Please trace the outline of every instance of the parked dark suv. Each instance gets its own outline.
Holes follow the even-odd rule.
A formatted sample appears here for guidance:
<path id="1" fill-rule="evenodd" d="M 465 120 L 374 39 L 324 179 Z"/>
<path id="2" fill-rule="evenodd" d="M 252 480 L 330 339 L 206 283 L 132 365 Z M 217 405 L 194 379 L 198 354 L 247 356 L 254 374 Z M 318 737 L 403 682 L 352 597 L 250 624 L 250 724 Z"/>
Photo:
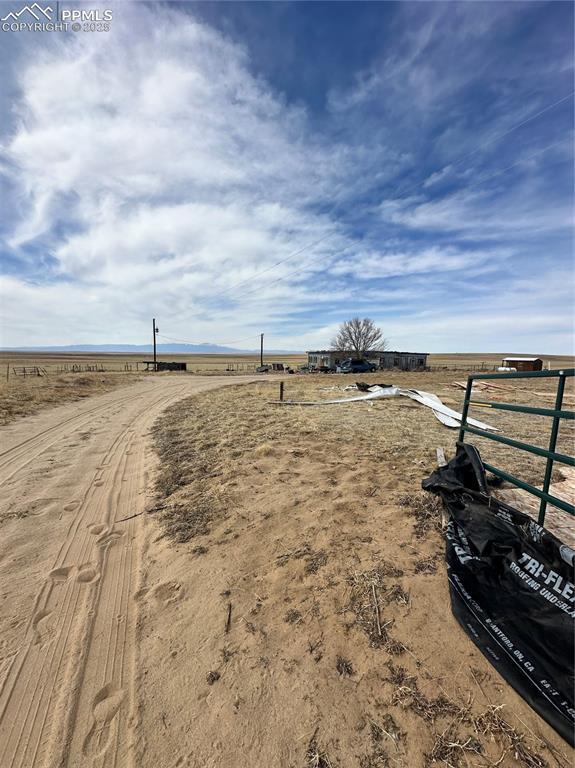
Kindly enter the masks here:
<path id="1" fill-rule="evenodd" d="M 375 364 L 371 363 L 364 359 L 358 359 L 350 358 L 343 361 L 340 365 L 340 369 L 342 373 L 367 373 L 376 371 L 377 367 Z"/>

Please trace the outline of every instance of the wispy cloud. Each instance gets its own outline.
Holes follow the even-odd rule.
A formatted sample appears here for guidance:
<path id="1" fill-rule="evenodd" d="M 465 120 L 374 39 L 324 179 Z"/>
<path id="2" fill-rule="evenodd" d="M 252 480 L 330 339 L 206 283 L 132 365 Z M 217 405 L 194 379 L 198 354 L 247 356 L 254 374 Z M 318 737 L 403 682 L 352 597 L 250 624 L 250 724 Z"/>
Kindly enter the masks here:
<path id="1" fill-rule="evenodd" d="M 539 109 L 564 95 L 573 58 L 560 29 L 566 19 L 545 20 L 545 34 L 555 33 L 556 60 L 538 69 L 528 61 L 533 39 L 513 43 L 511 33 L 520 30 L 530 6 L 504 3 L 493 6 L 426 4 L 419 15 L 403 4 L 394 13 L 380 51 L 344 82 L 333 82 L 325 93 L 323 114 L 303 100 L 289 101 L 254 64 L 248 45 L 199 20 L 193 6 L 127 4 L 118 8 L 110 34 L 41 39 L 33 35 L 22 49 L 18 74 L 0 59 L 1 70 L 12 79 L 11 117 L 0 125 L 0 175 L 11 215 L 0 221 L 0 244 L 6 263 L 2 341 L 5 345 L 143 339 L 151 313 L 162 317 L 162 328 L 175 337 L 222 341 L 265 330 L 275 337 L 274 346 L 325 345 L 339 321 L 354 312 L 368 312 L 384 324 L 393 344 L 440 349 L 502 346 L 501 306 L 511 307 L 510 285 L 523 296 L 503 346 L 527 343 L 527 331 L 544 333 L 550 351 L 564 349 L 569 298 L 563 293 L 545 322 L 536 327 L 532 319 L 543 301 L 541 247 L 565 277 L 571 274 L 572 198 L 571 101 L 532 120 Z M 313 64 L 303 49 L 302 74 Z"/>

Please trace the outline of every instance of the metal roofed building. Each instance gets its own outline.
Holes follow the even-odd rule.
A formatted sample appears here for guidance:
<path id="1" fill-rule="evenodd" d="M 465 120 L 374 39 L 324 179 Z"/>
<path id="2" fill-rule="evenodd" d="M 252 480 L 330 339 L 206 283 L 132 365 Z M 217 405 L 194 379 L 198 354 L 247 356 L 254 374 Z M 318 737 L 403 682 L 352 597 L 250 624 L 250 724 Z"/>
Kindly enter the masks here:
<path id="1" fill-rule="evenodd" d="M 379 357 L 379 367 L 382 369 L 398 369 L 406 371 L 413 370 L 424 370 L 427 366 L 427 361 L 428 353 L 399 352 L 397 351 L 385 351 L 377 353 Z"/>
<path id="2" fill-rule="evenodd" d="M 164 361 L 158 361 L 157 360 L 155 364 L 154 361 L 145 360 L 141 362 L 146 365 L 146 370 L 167 371 L 187 371 L 187 362 L 173 361 L 168 362 Z"/>
<path id="3" fill-rule="evenodd" d="M 354 357 L 355 353 L 346 351 L 328 350 L 307 351 L 307 362 L 310 368 L 317 368 L 322 367 L 335 368 L 344 360 L 350 357 Z M 371 357 L 368 359 L 378 362 Z"/>
<path id="4" fill-rule="evenodd" d="M 376 364 L 380 369 L 424 370 L 427 366 L 428 353 L 420 353 L 389 351 L 376 351 L 368 352 L 364 355 L 365 359 Z M 326 367 L 334 368 L 341 364 L 345 359 L 357 357 L 355 353 L 351 351 L 321 350 L 307 351 L 307 363 L 312 368 Z"/>
<path id="5" fill-rule="evenodd" d="M 543 367 L 543 360 L 536 357 L 518 357 L 512 356 L 503 358 L 502 363 L 503 367 L 515 368 L 518 371 L 540 371 Z"/>

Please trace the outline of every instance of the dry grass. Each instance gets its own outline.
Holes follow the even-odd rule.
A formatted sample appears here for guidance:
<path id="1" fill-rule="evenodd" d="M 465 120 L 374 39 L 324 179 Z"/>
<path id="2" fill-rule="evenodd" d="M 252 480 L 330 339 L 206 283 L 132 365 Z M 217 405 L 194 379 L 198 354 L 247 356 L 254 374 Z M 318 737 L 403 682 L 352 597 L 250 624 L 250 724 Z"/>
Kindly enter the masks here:
<path id="1" fill-rule="evenodd" d="M 351 677 L 354 673 L 353 665 L 350 660 L 339 655 L 336 660 L 336 668 L 340 676 L 345 677 Z"/>
<path id="2" fill-rule="evenodd" d="M 146 370 L 142 361 L 152 359 L 152 353 L 127 354 L 123 353 L 62 352 L 49 353 L 36 352 L 0 352 L 0 373 L 5 373 L 5 367 L 38 366 L 45 368 L 49 374 L 57 374 L 67 365 L 69 369 L 74 365 L 103 367 L 105 372 L 124 372 L 127 368 L 134 372 Z M 260 363 L 259 353 L 247 354 L 196 354 L 186 355 L 166 353 L 157 355 L 159 361 L 170 361 L 174 360 L 187 363 L 189 372 L 205 374 L 223 373 L 229 370 L 238 373 L 252 373 Z M 291 354 L 285 355 L 265 354 L 265 363 L 280 362 L 295 368 L 307 361 L 306 354 Z"/>
<path id="3" fill-rule="evenodd" d="M 393 639 L 388 629 L 393 624 L 392 620 L 387 621 L 381 614 L 381 603 L 399 602 L 407 606 L 409 602 L 409 596 L 398 583 L 389 583 L 389 577 L 397 578 L 403 575 L 402 570 L 390 564 L 382 563 L 375 568 L 364 572 L 355 572 L 348 577 L 351 594 L 347 609 L 354 614 L 354 624 L 368 636 L 372 648 L 382 648 L 392 655 L 401 655 L 405 650 L 405 645 Z"/>
<path id="4" fill-rule="evenodd" d="M 201 546 L 206 551 L 193 574 L 193 594 L 202 594 L 214 578 L 213 592 L 232 602 L 235 620 L 225 645 L 238 653 L 226 668 L 225 682 L 255 702 L 266 690 L 266 705 L 278 712 L 290 711 L 294 729 L 307 735 L 293 747 L 297 766 L 359 765 L 363 768 L 402 765 L 514 765 L 542 745 L 532 742 L 513 719 L 517 740 L 484 709 L 486 703 L 477 700 L 486 691 L 490 701 L 511 703 L 511 709 L 532 725 L 525 704 L 507 687 L 489 680 L 490 667 L 457 626 L 450 612 L 440 527 L 441 509 L 434 496 L 419 491 L 421 482 L 435 467 L 437 445 L 451 457 L 457 433 L 442 426 L 427 409 L 404 399 L 315 408 L 273 406 L 278 384 L 262 382 L 252 386 L 231 387 L 185 400 L 169 409 L 154 429 L 162 464 L 157 486 L 164 534 L 179 543 L 176 556 L 183 560 Z M 333 390 L 319 389 L 350 384 L 349 376 L 304 376 L 287 378 L 286 397 L 311 399 L 333 396 Z M 458 407 L 463 393 L 438 374 L 399 374 L 393 382 L 433 391 L 453 407 Z M 504 469 L 526 468 L 525 460 L 506 450 Z M 206 721 L 216 724 L 220 705 L 206 700 Z M 209 635 L 201 640 L 219 659 L 222 649 Z M 471 663 L 482 671 L 481 689 L 467 671 Z M 508 429 L 508 413 L 498 423 Z M 532 436 L 534 424 L 521 423 Z M 531 768 L 545 763 L 518 763 Z M 524 390 L 515 394 L 529 400 Z M 202 669 L 214 668 L 211 660 Z"/>
<path id="5" fill-rule="evenodd" d="M 415 518 L 414 533 L 417 539 L 425 538 L 432 530 L 441 531 L 441 526 L 442 504 L 440 499 L 425 492 L 419 491 L 415 493 L 405 494 L 399 497 L 398 504 L 405 509 Z"/>
<path id="6" fill-rule="evenodd" d="M 386 737 L 390 737 L 390 733 L 372 719 L 369 723 L 371 742 L 371 749 L 369 753 L 363 756 L 360 760 L 360 768 L 384 768 L 391 765 L 390 759 L 387 751 L 385 741 Z"/>
<path id="7" fill-rule="evenodd" d="M 532 734 L 528 737 L 509 724 L 501 715 L 502 706 L 490 705 L 486 710 L 477 715 L 472 715 L 468 708 L 454 712 L 455 716 L 441 733 L 437 734 L 431 751 L 426 757 L 426 765 L 440 763 L 450 768 L 455 768 L 462 764 L 469 765 L 465 753 L 474 753 L 480 756 L 485 754 L 485 738 L 498 744 L 503 751 L 495 762 L 483 760 L 488 764 L 496 766 L 502 764 L 506 758 L 510 757 L 515 765 L 525 768 L 548 768 L 549 762 L 538 752 L 536 747 L 546 748 L 545 742 Z M 553 755 L 558 765 L 567 767 L 559 755 Z M 474 734 L 469 733 L 469 727 L 473 728 Z M 468 733 L 462 734 L 465 727 Z"/>
<path id="8" fill-rule="evenodd" d="M 395 686 L 390 703 L 409 710 L 429 723 L 433 723 L 439 718 L 449 716 L 462 716 L 464 709 L 444 694 L 434 697 L 429 697 L 420 691 L 416 677 L 408 674 L 404 668 L 394 666 L 390 662 L 389 667 L 391 675 L 389 679 Z"/>
<path id="9" fill-rule="evenodd" d="M 438 446 L 444 447 L 447 459 L 453 455 L 457 431 L 447 429 L 437 421 L 429 409 L 400 397 L 388 400 L 326 407 L 305 408 L 307 428 L 325 431 L 338 430 L 339 425 L 351 427 L 354 423 L 365 430 L 366 443 L 371 447 L 378 445 L 384 449 L 385 458 L 397 457 L 408 450 L 413 462 L 428 463 Z M 551 423 L 547 417 L 478 408 L 470 408 L 470 416 L 489 423 L 500 430 L 503 435 L 544 447 L 548 445 Z M 540 485 L 543 479 L 546 459 L 521 452 L 482 437 L 470 436 L 470 440 L 477 445 L 485 461 L 508 471 L 529 483 Z M 556 379 L 534 381 L 524 380 L 504 382 L 506 389 L 481 392 L 481 400 L 503 401 L 508 403 L 552 407 L 556 388 Z M 446 372 L 429 372 L 419 373 L 391 372 L 392 383 L 399 386 L 421 389 L 438 395 L 447 406 L 462 411 L 464 392 L 453 386 L 453 380 L 462 378 Z M 316 376 L 288 379 L 285 392 L 286 399 L 330 399 L 349 396 L 354 393 L 344 392 L 340 388 L 354 382 L 354 376 Z M 557 450 L 570 454 L 575 440 L 575 423 L 564 420 L 561 424 Z M 566 408 L 575 405 L 575 382 L 570 380 L 566 390 Z M 377 383 L 381 378 L 381 372 L 360 377 L 370 383 Z M 418 483 L 413 486 L 414 491 L 419 487 Z M 560 478 L 555 472 L 555 480 Z"/>
<path id="10" fill-rule="evenodd" d="M 477 734 L 490 737 L 503 746 L 505 754 L 510 753 L 518 765 L 528 768 L 547 768 L 548 762 L 529 744 L 525 735 L 519 732 L 504 719 L 501 714 L 502 706 L 491 705 L 485 712 L 473 719 L 473 724 Z M 530 739 L 542 747 L 546 746 L 541 739 Z"/>
<path id="11" fill-rule="evenodd" d="M 124 386 L 139 380 L 136 375 L 117 373 L 84 373 L 80 374 L 52 375 L 38 377 L 29 377 L 23 378 L 11 377 L 9 381 L 4 380 L 0 381 L 0 424 L 6 424 L 18 418 L 30 415 L 44 409 L 106 392 L 120 386 Z"/>
<path id="12" fill-rule="evenodd" d="M 42 366 L 52 373 L 66 365 L 85 364 L 102 366 L 108 371 L 124 371 L 126 365 L 131 366 L 134 371 L 137 365 L 142 369 L 142 360 L 150 359 L 151 353 L 128 354 L 124 353 L 66 352 L 0 352 L 0 373 L 6 365 L 15 366 Z M 195 354 L 185 355 L 168 353 L 159 355 L 159 360 L 177 360 L 188 363 L 188 370 L 201 373 L 212 372 L 222 373 L 228 368 L 236 368 L 240 371 L 248 372 L 258 366 L 260 361 L 259 353 L 235 354 Z M 518 354 L 513 352 L 487 353 L 435 353 L 428 356 L 428 364 L 433 367 L 443 366 L 447 369 L 468 370 L 479 370 L 483 364 L 489 367 L 498 366 L 504 356 Z M 292 354 L 265 354 L 265 362 L 283 362 L 295 368 L 307 362 L 307 357 L 304 352 Z M 545 362 L 549 361 L 552 368 L 574 367 L 575 361 L 573 357 L 552 355 L 534 352 L 530 355 L 541 357 Z"/>
<path id="13" fill-rule="evenodd" d="M 309 743 L 307 748 L 305 757 L 306 763 L 305 762 L 306 768 L 334 768 L 334 767 L 327 754 L 319 745 L 317 741 L 317 729 Z"/>
<path id="14" fill-rule="evenodd" d="M 208 532 L 213 521 L 222 517 L 226 496 L 225 492 L 212 482 L 221 474 L 220 464 L 225 458 L 217 449 L 217 444 L 208 437 L 204 439 L 192 439 L 179 428 L 181 421 L 180 406 L 170 410 L 153 431 L 154 445 L 161 459 L 161 467 L 156 479 L 156 492 L 163 505 L 159 518 L 165 535 L 179 543 L 184 543 L 197 536 Z M 188 419 L 196 406 L 194 398 L 186 404 Z"/>
<path id="15" fill-rule="evenodd" d="M 458 733 L 457 727 L 452 725 L 445 731 L 438 735 L 434 743 L 432 751 L 427 756 L 427 765 L 439 763 L 444 765 L 448 768 L 455 768 L 462 764 L 469 765 L 466 754 L 471 753 L 481 756 L 483 749 L 481 742 L 472 735 L 467 736 L 463 738 Z"/>

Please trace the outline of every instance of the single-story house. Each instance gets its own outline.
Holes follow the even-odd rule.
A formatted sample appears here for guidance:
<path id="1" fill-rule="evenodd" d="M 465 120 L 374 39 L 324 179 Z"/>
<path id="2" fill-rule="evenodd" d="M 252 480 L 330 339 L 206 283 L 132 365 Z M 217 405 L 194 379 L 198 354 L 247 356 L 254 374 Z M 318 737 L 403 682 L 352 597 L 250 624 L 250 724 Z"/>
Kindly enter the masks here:
<path id="1" fill-rule="evenodd" d="M 518 371 L 539 371 L 543 369 L 543 360 L 535 357 L 505 357 L 502 362 L 503 367 L 515 368 Z"/>
<path id="2" fill-rule="evenodd" d="M 390 351 L 379 352 L 379 367 L 382 369 L 419 370 L 424 370 L 427 366 L 427 361 L 428 353 L 419 353 Z"/>
<path id="3" fill-rule="evenodd" d="M 419 353 L 387 351 L 371 351 L 364 355 L 365 359 L 383 369 L 397 368 L 401 370 L 421 370 L 426 368 L 428 353 Z M 307 363 L 312 368 L 317 368 L 323 366 L 334 368 L 350 357 L 356 357 L 356 353 L 349 351 L 318 350 L 307 352 Z"/>
<path id="4" fill-rule="evenodd" d="M 356 353 L 352 351 L 318 350 L 320 351 L 307 351 L 307 362 L 310 368 L 318 368 L 324 366 L 334 368 L 341 364 L 344 360 L 357 357 Z M 364 355 L 365 359 L 379 366 L 379 358 L 380 352 L 369 352 Z"/>

